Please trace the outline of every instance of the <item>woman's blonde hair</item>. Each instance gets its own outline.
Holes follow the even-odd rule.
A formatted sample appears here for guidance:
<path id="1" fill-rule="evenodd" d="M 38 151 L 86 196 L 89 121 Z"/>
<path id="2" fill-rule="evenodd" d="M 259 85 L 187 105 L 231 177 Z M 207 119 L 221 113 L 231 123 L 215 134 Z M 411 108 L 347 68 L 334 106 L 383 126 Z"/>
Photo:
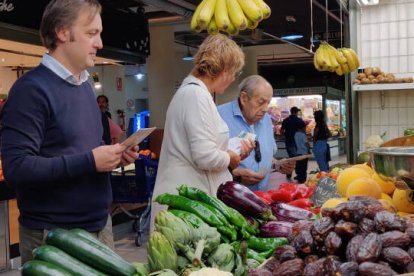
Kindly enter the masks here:
<path id="1" fill-rule="evenodd" d="M 206 76 L 210 78 L 214 78 L 224 70 L 234 73 L 241 71 L 245 63 L 245 55 L 239 46 L 232 39 L 225 35 L 221 34 L 211 35 L 206 38 L 200 46 L 194 58 L 195 65 L 192 72 L 196 77 L 201 76 Z"/>

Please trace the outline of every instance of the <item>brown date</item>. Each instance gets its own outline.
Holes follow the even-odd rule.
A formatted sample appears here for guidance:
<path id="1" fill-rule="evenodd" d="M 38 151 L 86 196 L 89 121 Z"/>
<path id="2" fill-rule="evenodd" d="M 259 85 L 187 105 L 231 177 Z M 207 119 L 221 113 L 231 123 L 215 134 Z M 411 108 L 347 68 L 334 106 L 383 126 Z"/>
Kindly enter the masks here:
<path id="1" fill-rule="evenodd" d="M 376 214 L 374 218 L 375 226 L 378 232 L 384 232 L 393 230 L 397 230 L 403 232 L 405 232 L 407 225 L 405 220 L 399 216 L 390 212 L 386 211 L 381 211 Z"/>
<path id="2" fill-rule="evenodd" d="M 406 231 L 405 231 L 410 238 L 410 239 L 414 241 L 414 225 L 412 223 L 408 223 L 407 226 Z"/>
<path id="3" fill-rule="evenodd" d="M 297 252 L 302 253 L 308 254 L 312 253 L 313 249 L 313 238 L 309 230 L 305 230 L 301 232 L 300 232 L 294 239 L 292 243 L 295 248 Z"/>
<path id="4" fill-rule="evenodd" d="M 374 231 L 375 229 L 375 225 L 374 220 L 367 218 L 363 218 L 359 223 L 358 227 L 359 231 L 360 232 L 364 234 L 368 234 Z"/>
<path id="5" fill-rule="evenodd" d="M 312 221 L 304 220 L 301 220 L 294 222 L 292 226 L 292 232 L 290 237 L 288 238 L 292 240 L 293 240 L 293 238 L 297 236 L 302 231 L 306 230 L 310 231 L 311 230 L 313 226 L 313 222 Z"/>
<path id="6" fill-rule="evenodd" d="M 250 276 L 272 276 L 272 272 L 268 270 L 261 268 L 257 268 L 253 269 L 249 269 L 247 275 Z"/>
<path id="7" fill-rule="evenodd" d="M 405 247 L 409 245 L 411 241 L 409 236 L 407 233 L 399 231 L 393 230 L 395 231 L 390 231 L 380 234 L 380 240 L 381 238 L 383 248 L 386 247 L 392 247 L 390 246 L 397 247 L 401 247 L 401 248 Z"/>
<path id="8" fill-rule="evenodd" d="M 383 249 L 382 254 L 383 258 L 388 262 L 396 265 L 400 267 L 404 267 L 408 265 L 409 263 L 413 261 L 413 260 L 409 254 L 404 250 L 398 247 L 388 247 Z"/>
<path id="9" fill-rule="evenodd" d="M 315 241 L 318 242 L 323 243 L 325 239 L 329 232 L 333 231 L 335 226 L 334 222 L 331 218 L 327 217 L 321 217 L 323 218 L 319 219 L 314 222 L 314 226 L 311 231 L 311 233 Z"/>
<path id="10" fill-rule="evenodd" d="M 324 275 L 329 276 L 335 276 L 336 274 L 339 270 L 341 263 L 337 258 L 334 258 L 337 256 L 329 256 L 324 260 L 323 265 Z"/>
<path id="11" fill-rule="evenodd" d="M 334 230 L 339 236 L 352 237 L 355 235 L 358 228 L 358 225 L 355 223 L 347 221 L 341 220 L 337 222 L 335 226 L 335 230 Z"/>
<path id="12" fill-rule="evenodd" d="M 316 262 L 312 262 L 307 264 L 304 269 L 303 276 L 324 276 L 323 267 L 323 263 Z"/>
<path id="13" fill-rule="evenodd" d="M 407 251 L 412 258 L 414 259 L 414 247 L 410 247 Z"/>
<path id="14" fill-rule="evenodd" d="M 381 204 L 378 200 L 371 197 L 365 196 L 350 196 L 348 199 L 348 201 L 358 201 L 362 203 L 366 206 L 375 205 L 381 205 Z"/>
<path id="15" fill-rule="evenodd" d="M 329 233 L 325 240 L 325 249 L 328 255 L 335 255 L 340 249 L 342 245 L 342 240 L 340 236 L 335 232 L 334 233 L 333 231 Z"/>
<path id="16" fill-rule="evenodd" d="M 388 266 L 376 263 L 370 262 L 364 262 L 359 265 L 358 271 L 359 269 L 359 275 L 362 276 L 389 276 L 396 275 L 396 273 Z"/>
<path id="17" fill-rule="evenodd" d="M 358 274 L 358 267 L 359 267 L 358 263 L 354 262 L 345 262 L 340 265 L 338 272 L 339 275 L 337 276 L 357 276 Z"/>
<path id="18" fill-rule="evenodd" d="M 348 262 L 357 262 L 357 255 L 359 248 L 362 243 L 364 239 L 363 235 L 359 234 L 358 234 L 349 241 L 347 245 L 346 252 L 346 258 Z"/>
<path id="19" fill-rule="evenodd" d="M 289 245 L 284 245 L 277 248 L 276 249 L 273 254 L 274 257 L 281 262 L 283 262 L 294 259 L 297 257 L 297 252 L 295 248 L 293 246 Z"/>
<path id="20" fill-rule="evenodd" d="M 364 216 L 365 218 L 365 213 L 366 209 L 364 204 L 362 202 L 358 201 L 350 201 L 343 203 L 339 204 L 336 208 L 339 214 L 339 218 L 341 218 L 347 221 L 359 222 Z"/>
<path id="21" fill-rule="evenodd" d="M 273 275 L 288 276 L 300 276 L 303 274 L 304 268 L 304 263 L 302 259 L 296 258 L 295 259 L 289 260 L 284 262 L 277 267 L 273 270 Z"/>
<path id="22" fill-rule="evenodd" d="M 414 272 L 414 262 L 412 262 L 406 266 L 404 270 L 406 270 L 403 272 L 410 273 Z"/>
<path id="23" fill-rule="evenodd" d="M 365 211 L 365 215 L 367 218 L 374 219 L 375 215 L 379 212 L 384 211 L 386 211 L 386 208 L 381 204 L 379 205 L 371 205 L 367 206 Z"/>
<path id="24" fill-rule="evenodd" d="M 272 257 L 270 258 L 266 261 L 265 262 L 261 267 L 269 271 L 273 271 L 276 266 L 280 265 L 280 261 L 275 258 L 276 257 Z"/>
<path id="25" fill-rule="evenodd" d="M 312 255 L 307 255 L 304 259 L 305 265 L 309 264 L 310 263 L 315 262 L 320 258 L 316 255 L 310 254 Z"/>
<path id="26" fill-rule="evenodd" d="M 364 239 L 360 245 L 358 251 L 357 255 L 357 259 L 358 263 L 367 262 L 375 262 L 378 258 L 381 252 L 382 248 L 381 240 L 380 239 L 379 235 L 375 233 L 369 233 Z"/>

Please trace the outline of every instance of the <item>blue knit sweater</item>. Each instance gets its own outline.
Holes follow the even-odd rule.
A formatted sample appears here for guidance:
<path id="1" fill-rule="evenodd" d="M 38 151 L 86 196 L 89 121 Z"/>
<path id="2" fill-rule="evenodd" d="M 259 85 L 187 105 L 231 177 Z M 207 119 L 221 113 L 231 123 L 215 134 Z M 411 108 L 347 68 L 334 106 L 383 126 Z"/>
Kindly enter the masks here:
<path id="1" fill-rule="evenodd" d="M 96 172 L 92 149 L 102 144 L 102 133 L 101 114 L 97 106 L 94 93 L 88 81 L 79 86 L 69 84 L 43 65 L 38 67 L 22 76 L 12 87 L 2 115 L 1 145 L 1 157 L 6 181 L 16 189 L 17 201 L 20 212 L 19 220 L 22 225 L 31 229 L 49 229 L 57 227 L 70 228 L 81 227 L 91 231 L 98 231 L 105 226 L 112 197 L 108 173 L 100 173 Z"/>

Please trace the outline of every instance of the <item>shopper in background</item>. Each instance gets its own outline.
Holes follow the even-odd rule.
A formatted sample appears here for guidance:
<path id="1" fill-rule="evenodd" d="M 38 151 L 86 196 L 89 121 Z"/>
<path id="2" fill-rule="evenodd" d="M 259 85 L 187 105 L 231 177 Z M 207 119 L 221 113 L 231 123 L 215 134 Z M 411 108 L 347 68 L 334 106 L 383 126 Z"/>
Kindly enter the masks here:
<path id="1" fill-rule="evenodd" d="M 218 106 L 218 110 L 221 116 L 227 124 L 230 130 L 230 137 L 237 137 L 242 131 L 252 133 L 256 135 L 256 145 L 255 150 L 251 152 L 249 156 L 241 162 L 238 168 L 232 171 L 233 175 L 237 181 L 249 187 L 252 191 L 263 190 L 268 190 L 268 183 L 272 167 L 277 167 L 279 172 L 286 173 L 291 173 L 295 166 L 295 162 L 287 162 L 280 166 L 274 156 L 276 154 L 277 148 L 274 137 L 271 117 L 268 113 L 268 107 L 273 95 L 273 88 L 264 78 L 258 75 L 253 75 L 246 78 L 240 83 L 239 88 L 240 93 L 238 99 L 228 103 Z"/>
<path id="2" fill-rule="evenodd" d="M 123 131 L 119 125 L 114 122 L 111 118 L 111 114 L 108 110 L 109 103 L 108 98 L 104 95 L 99 95 L 97 98 L 97 102 L 100 109 L 102 113 L 106 118 L 102 117 L 102 122 L 104 129 L 104 134 L 103 139 L 104 137 L 105 144 L 115 144 L 119 142 L 120 138 L 123 133 Z"/>
<path id="3" fill-rule="evenodd" d="M 329 170 L 330 152 L 329 148 L 329 144 L 327 143 L 327 139 L 332 136 L 330 132 L 325 121 L 325 116 L 322 110 L 314 111 L 314 117 L 316 125 L 314 129 L 313 136 L 313 153 L 317 162 L 320 171 L 328 172 Z"/>
<path id="4" fill-rule="evenodd" d="M 222 34 L 217 34 L 206 38 L 200 46 L 194 60 L 194 66 L 189 76 L 186 77 L 172 99 L 167 110 L 163 141 L 161 150 L 158 170 L 153 197 L 165 192 L 177 194 L 177 187 L 184 184 L 196 187 L 211 195 L 215 195 L 218 187 L 222 182 L 233 180 L 228 168 L 234 169 L 239 165 L 240 159 L 248 155 L 253 147 L 253 141 L 242 144 L 240 156 L 234 152 L 228 149 L 229 129 L 218 113 L 217 108 L 213 100 L 213 93 L 223 94 L 226 89 L 236 78 L 244 65 L 244 54 L 240 47 L 230 38 Z M 152 210 L 152 219 L 164 207 L 154 203 Z"/>
<path id="5" fill-rule="evenodd" d="M 99 95 L 97 98 L 97 100 L 100 110 L 108 116 L 106 117 L 112 118 L 111 113 L 109 111 L 109 101 L 107 96 L 103 95 Z"/>
<path id="6" fill-rule="evenodd" d="M 298 114 L 301 110 L 295 106 L 293 106 L 290 110 L 290 116 L 289 116 L 283 120 L 281 128 L 281 134 L 284 135 L 285 139 L 285 144 L 287 152 L 289 157 L 293 157 L 296 156 L 296 149 L 294 137 L 299 125 L 300 124 L 304 122 L 301 118 L 298 117 Z M 291 178 L 291 174 L 286 174 L 287 178 L 289 179 Z"/>
<path id="7" fill-rule="evenodd" d="M 19 222 L 20 251 L 22 264 L 32 258 L 32 250 L 43 243 L 48 230 L 55 228 L 83 228 L 90 232 L 107 245 L 113 246 L 112 226 L 109 216 L 109 210 L 112 200 L 109 172 L 121 165 L 126 165 L 135 161 L 138 156 L 138 145 L 126 151 L 123 145 L 103 145 L 102 136 L 101 112 L 97 106 L 94 92 L 88 80 L 87 68 L 94 66 L 97 51 L 103 47 L 101 38 L 102 26 L 100 13 L 102 5 L 96 0 L 51 0 L 45 9 L 40 28 L 40 34 L 48 53 L 44 55 L 41 64 L 18 79 L 11 89 L 8 99 L 3 111 L 1 137 L 1 154 L 4 174 L 7 182 L 15 188 L 20 215 Z"/>
<path id="8" fill-rule="evenodd" d="M 307 138 L 306 131 L 306 123 L 304 122 L 300 122 L 298 126 L 298 129 L 295 134 L 294 137 L 296 148 L 296 155 L 298 156 L 302 155 L 306 155 L 310 153 L 310 146 Z M 296 161 L 296 165 L 295 170 L 297 177 L 298 184 L 299 183 L 303 183 L 306 181 L 307 177 L 308 159 L 302 159 L 304 160 L 300 160 Z"/>

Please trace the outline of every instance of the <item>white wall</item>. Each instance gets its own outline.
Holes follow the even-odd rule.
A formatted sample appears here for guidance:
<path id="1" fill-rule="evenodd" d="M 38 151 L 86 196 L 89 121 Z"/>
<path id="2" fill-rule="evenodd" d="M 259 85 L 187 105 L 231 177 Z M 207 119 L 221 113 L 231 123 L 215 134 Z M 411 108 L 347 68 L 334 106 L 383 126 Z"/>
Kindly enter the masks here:
<path id="1" fill-rule="evenodd" d="M 414 76 L 414 0 L 381 0 L 380 5 L 364 7 L 360 12 L 360 22 L 358 32 L 358 46 L 361 63 L 361 68 L 369 66 L 379 66 L 384 72 Z M 363 143 L 369 135 L 380 134 L 387 130 L 386 140 L 398 137 L 403 135 L 403 130 L 408 127 L 414 127 L 414 90 L 389 90 L 381 94 L 381 91 L 366 91 L 358 92 L 359 108 L 359 121 L 360 131 L 359 138 L 360 140 L 359 151 L 364 149 Z"/>

